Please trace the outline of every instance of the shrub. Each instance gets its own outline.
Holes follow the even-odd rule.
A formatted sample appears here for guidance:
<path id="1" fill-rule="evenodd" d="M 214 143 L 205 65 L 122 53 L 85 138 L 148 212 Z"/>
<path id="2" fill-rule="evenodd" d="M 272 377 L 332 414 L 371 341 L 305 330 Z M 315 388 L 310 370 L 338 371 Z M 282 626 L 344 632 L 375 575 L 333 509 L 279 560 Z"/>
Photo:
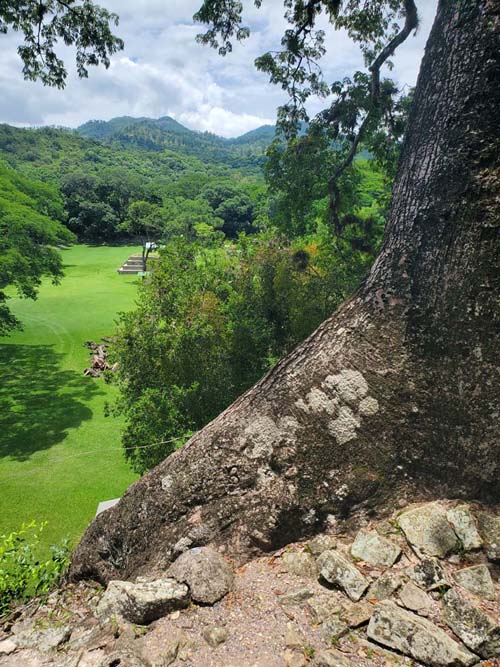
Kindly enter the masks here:
<path id="1" fill-rule="evenodd" d="M 59 545 L 50 547 L 50 554 L 46 559 L 40 558 L 40 537 L 47 524 L 33 521 L 27 524 L 23 524 L 19 530 L 6 535 L 0 535 L 0 618 L 8 614 L 15 602 L 24 602 L 32 598 L 45 595 L 52 589 L 69 563 L 69 545 L 66 539 Z"/>

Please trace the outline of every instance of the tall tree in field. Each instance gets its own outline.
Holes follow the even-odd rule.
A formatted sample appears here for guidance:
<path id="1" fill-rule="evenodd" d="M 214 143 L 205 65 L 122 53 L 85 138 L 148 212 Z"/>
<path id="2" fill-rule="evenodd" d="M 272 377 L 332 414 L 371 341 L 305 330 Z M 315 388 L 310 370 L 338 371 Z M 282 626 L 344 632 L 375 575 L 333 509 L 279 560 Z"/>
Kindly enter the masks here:
<path id="1" fill-rule="evenodd" d="M 93 577 L 102 581 L 130 576 L 145 568 L 163 567 L 172 557 L 177 540 L 187 537 L 193 546 L 205 542 L 221 545 L 240 560 L 321 529 L 329 516 L 345 517 L 353 513 L 376 514 L 390 508 L 398 497 L 416 499 L 437 496 L 467 496 L 489 501 L 499 500 L 498 377 L 496 368 L 498 311 L 495 290 L 498 286 L 498 106 L 500 101 L 499 54 L 500 6 L 496 0 L 441 0 L 422 64 L 393 193 L 392 208 L 381 253 L 365 283 L 345 305 L 263 379 L 173 455 L 131 487 L 117 506 L 94 520 L 73 556 L 72 577 Z M 385 3 L 345 2 L 297 2 L 293 6 L 345 7 L 362 18 L 363 7 Z"/>

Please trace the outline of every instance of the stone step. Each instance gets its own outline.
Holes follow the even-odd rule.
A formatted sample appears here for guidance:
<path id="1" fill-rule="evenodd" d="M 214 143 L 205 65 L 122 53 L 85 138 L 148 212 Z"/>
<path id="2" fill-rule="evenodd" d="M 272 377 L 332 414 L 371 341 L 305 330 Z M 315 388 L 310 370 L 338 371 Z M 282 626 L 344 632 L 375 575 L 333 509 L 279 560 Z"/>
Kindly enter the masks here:
<path id="1" fill-rule="evenodd" d="M 143 269 L 143 261 L 141 255 L 131 255 L 117 271 L 120 274 L 135 274 L 142 273 Z M 148 266 L 150 266 L 150 263 L 158 260 L 158 257 L 148 257 Z"/>

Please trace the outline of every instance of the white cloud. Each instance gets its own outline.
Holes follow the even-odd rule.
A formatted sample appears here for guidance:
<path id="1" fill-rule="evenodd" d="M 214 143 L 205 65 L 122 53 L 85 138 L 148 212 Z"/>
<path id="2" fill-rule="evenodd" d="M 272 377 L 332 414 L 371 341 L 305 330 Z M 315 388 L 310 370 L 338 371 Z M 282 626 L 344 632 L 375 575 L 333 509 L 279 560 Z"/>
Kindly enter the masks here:
<path id="1" fill-rule="evenodd" d="M 215 133 L 225 137 L 231 137 L 238 136 L 264 124 L 274 124 L 274 117 L 267 118 L 250 114 L 242 113 L 235 113 L 221 107 L 212 107 L 209 105 L 202 105 L 197 111 L 189 112 L 185 112 L 178 114 L 170 114 L 179 122 L 186 126 L 195 128 L 199 130 Z"/>
<path id="2" fill-rule="evenodd" d="M 87 80 L 78 79 L 72 66 L 67 88 L 63 91 L 45 88 L 40 84 L 22 80 L 21 65 L 16 53 L 18 38 L 17 34 L 0 35 L 0 82 L 2 93 L 0 105 L 0 122 L 37 125 L 48 124 L 75 126 L 93 118 L 106 119 L 120 115 L 155 117 L 169 115 L 193 129 L 206 130 L 225 136 L 234 136 L 274 120 L 276 107 L 285 100 L 283 91 L 268 83 L 266 75 L 255 70 L 253 60 L 262 52 L 278 47 L 284 25 L 282 1 L 268 0 L 258 11 L 249 0 L 246 17 L 253 30 L 251 37 L 242 44 L 236 44 L 233 53 L 222 59 L 212 50 L 196 43 L 195 36 L 202 28 L 191 21 L 202 0 L 137 0 L 130 2 L 115 0 L 99 0 L 109 9 L 120 14 L 120 24 L 117 31 L 126 41 L 125 51 L 116 55 L 109 70 L 94 69 Z M 417 38 L 409 38 L 395 58 L 396 68 L 390 75 L 400 82 L 411 85 L 415 83 L 424 44 L 433 19 L 437 0 L 418 0 L 422 21 Z M 362 65 L 358 49 L 344 33 L 328 33 L 327 38 L 328 54 L 322 63 L 326 77 L 331 80 L 347 75 Z M 310 108 L 314 111 L 321 109 L 321 101 L 312 101 Z M 71 50 L 63 49 L 70 67 Z"/>

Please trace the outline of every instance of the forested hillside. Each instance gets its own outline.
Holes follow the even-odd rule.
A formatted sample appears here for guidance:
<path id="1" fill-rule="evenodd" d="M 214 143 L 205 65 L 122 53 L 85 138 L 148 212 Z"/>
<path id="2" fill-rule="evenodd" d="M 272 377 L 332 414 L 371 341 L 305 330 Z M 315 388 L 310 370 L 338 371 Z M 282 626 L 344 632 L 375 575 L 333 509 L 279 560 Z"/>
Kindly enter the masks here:
<path id="1" fill-rule="evenodd" d="M 76 132 L 82 136 L 102 141 L 116 146 L 135 147 L 148 150 L 161 151 L 165 149 L 177 150 L 185 154 L 194 156 L 206 161 L 229 165 L 235 167 L 255 168 L 263 164 L 265 157 L 265 151 L 274 138 L 275 126 L 263 126 L 234 139 L 226 139 L 207 132 L 196 132 L 188 129 L 168 116 L 157 119 L 121 117 L 107 121 L 91 121 L 77 128 Z"/>
<path id="2" fill-rule="evenodd" d="M 53 184 L 63 197 L 67 224 L 82 240 L 113 241 L 131 237 L 130 230 L 122 226 L 127 221 L 128 206 L 134 202 L 147 202 L 157 218 L 156 226 L 171 228 L 171 233 L 194 233 L 197 226 L 202 225 L 202 234 L 209 230 L 224 227 L 229 235 L 250 227 L 260 213 L 262 195 L 265 189 L 261 168 L 235 169 L 229 165 L 217 164 L 185 154 L 181 145 L 176 151 L 142 149 L 133 144 L 126 147 L 116 144 L 111 145 L 83 138 L 71 131 L 49 128 L 35 130 L 14 128 L 3 124 L 0 128 L 0 155 L 12 166 L 29 177 Z M 196 152 L 204 152 L 202 144 L 197 146 Z M 215 185 L 219 194 L 214 195 Z"/>
<path id="3" fill-rule="evenodd" d="M 366 275 L 381 241 L 391 173 L 374 160 L 357 160 L 342 179 L 341 229 L 334 230 L 328 218 L 328 175 L 338 155 L 338 144 L 302 132 L 289 146 L 273 141 L 274 127 L 265 126 L 232 140 L 191 131 L 167 117 L 158 120 L 124 118 L 86 123 L 76 132 L 56 128 L 22 129 L 0 125 L 0 156 L 18 173 L 40 182 L 39 190 L 50 192 L 58 207 L 51 212 L 81 241 L 100 244 L 155 241 L 163 246 L 153 276 L 141 285 L 137 310 L 121 317 L 118 339 L 112 353 L 120 368 L 117 378 L 122 397 L 113 410 L 126 414 L 127 424 L 123 439 L 126 456 L 136 470 L 143 473 L 216 415 L 320 324 Z M 243 165 L 241 154 L 254 156 Z"/>

